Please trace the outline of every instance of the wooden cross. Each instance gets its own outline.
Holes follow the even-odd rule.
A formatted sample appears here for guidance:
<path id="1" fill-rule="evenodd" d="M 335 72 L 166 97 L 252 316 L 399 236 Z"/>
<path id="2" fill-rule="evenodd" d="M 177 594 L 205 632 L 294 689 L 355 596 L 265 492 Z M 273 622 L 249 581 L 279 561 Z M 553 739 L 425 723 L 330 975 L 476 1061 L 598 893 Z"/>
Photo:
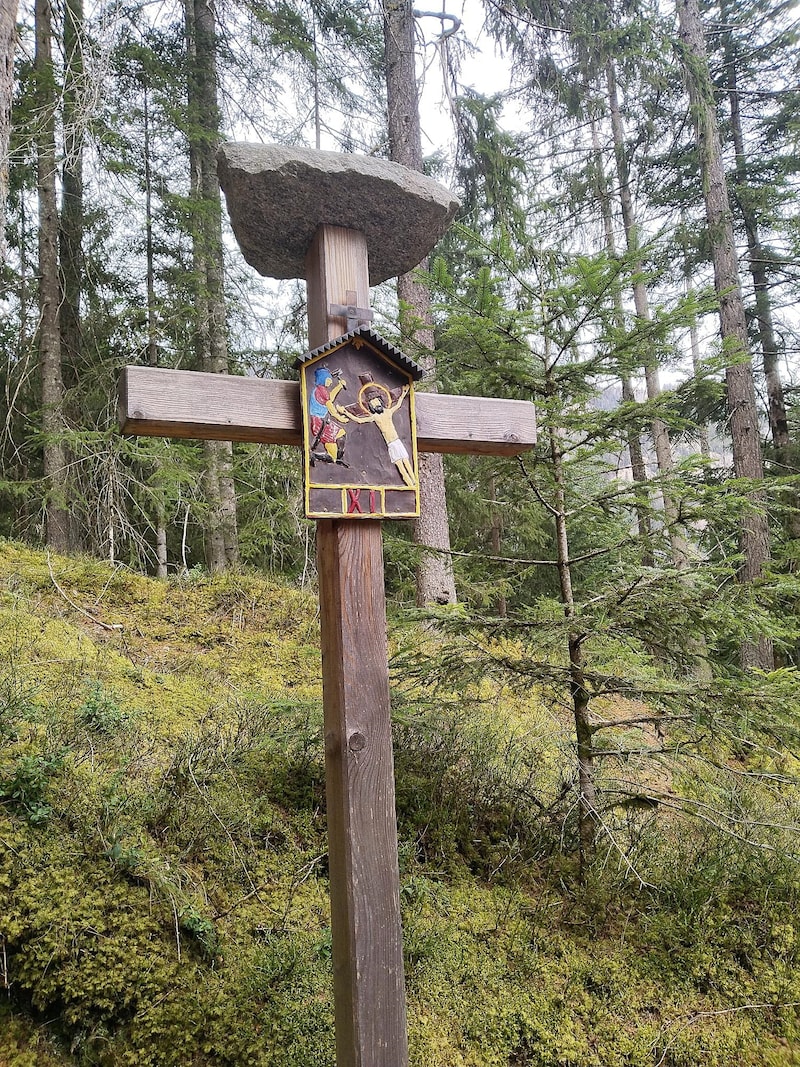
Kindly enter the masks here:
<path id="1" fill-rule="evenodd" d="M 408 1059 L 386 626 L 381 521 L 361 517 L 318 521 L 317 544 L 321 629 L 326 777 L 337 1060 L 338 1067 L 406 1067 Z M 263 146 L 226 145 L 220 152 L 220 174 L 235 232 L 244 253 L 265 274 L 306 277 L 308 290 L 309 346 L 314 349 L 341 335 L 332 304 L 369 308 L 369 283 L 408 270 L 422 259 L 449 222 L 453 199 L 436 183 L 396 165 L 364 157 Z M 130 366 L 122 372 L 119 419 L 124 433 L 300 445 L 301 412 L 298 383 Z M 418 393 L 417 400 L 417 445 L 421 451 L 513 455 L 534 446 L 536 414 L 528 402 Z M 412 209 L 414 222 L 405 227 L 400 241 L 388 231 Z M 371 205 L 362 215 L 352 202 Z"/>

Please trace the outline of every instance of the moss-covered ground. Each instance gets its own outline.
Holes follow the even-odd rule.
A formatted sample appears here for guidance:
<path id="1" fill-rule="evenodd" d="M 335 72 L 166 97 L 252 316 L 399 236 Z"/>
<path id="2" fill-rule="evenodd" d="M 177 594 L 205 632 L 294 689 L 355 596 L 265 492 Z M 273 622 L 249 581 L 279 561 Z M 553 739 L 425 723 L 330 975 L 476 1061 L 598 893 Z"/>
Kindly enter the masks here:
<path id="1" fill-rule="evenodd" d="M 250 573 L 159 582 L 88 560 L 52 557 L 2 541 L 0 564 L 0 1067 L 59 1067 L 74 1065 L 320 1067 L 334 1063 L 320 674 L 316 601 L 311 594 Z M 787 849 L 752 849 L 708 823 L 640 812 L 635 870 L 625 849 L 607 848 L 579 882 L 571 849 L 561 713 L 533 688 L 525 700 L 498 690 L 434 699 L 397 678 L 394 703 L 397 789 L 411 1060 L 414 1067 L 783 1067 L 800 1063 L 800 870 Z M 424 645 L 432 634 L 404 626 L 395 641 Z"/>

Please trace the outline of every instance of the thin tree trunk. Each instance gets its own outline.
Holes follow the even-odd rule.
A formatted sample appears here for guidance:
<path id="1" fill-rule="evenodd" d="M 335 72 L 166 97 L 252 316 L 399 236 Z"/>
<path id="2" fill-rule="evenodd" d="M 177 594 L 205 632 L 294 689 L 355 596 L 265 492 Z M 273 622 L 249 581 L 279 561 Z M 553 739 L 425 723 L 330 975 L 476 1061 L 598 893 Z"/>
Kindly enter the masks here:
<path id="1" fill-rule="evenodd" d="M 64 159 L 62 170 L 59 248 L 62 295 L 59 320 L 61 333 L 62 365 L 69 369 L 70 385 L 76 384 L 80 373 L 81 337 L 82 251 L 84 215 L 83 192 L 83 126 L 80 111 L 80 95 L 83 73 L 82 33 L 83 29 L 83 0 L 65 0 L 63 35 L 65 61 L 63 97 Z"/>
<path id="2" fill-rule="evenodd" d="M 410 0 L 383 0 L 385 55 L 390 153 L 391 159 L 417 171 L 423 170 L 418 94 L 415 67 L 414 18 Z M 420 516 L 415 525 L 415 542 L 423 548 L 417 573 L 417 603 L 421 605 L 433 603 L 447 604 L 457 601 L 450 551 L 450 537 L 442 456 L 434 453 L 422 453 L 419 459 L 420 487 Z M 414 344 L 416 357 L 424 371 L 424 387 L 435 392 L 436 364 L 429 292 L 412 272 L 400 277 L 397 284 L 401 313 L 401 328 L 407 344 Z"/>
<path id="3" fill-rule="evenodd" d="M 739 281 L 739 267 L 734 238 L 732 218 L 702 24 L 697 0 L 677 0 L 680 35 L 684 51 L 684 65 L 695 121 L 706 212 L 710 236 L 716 293 L 719 299 L 720 331 L 728 359 L 726 373 L 727 395 L 735 473 L 737 477 L 758 482 L 764 477 L 757 407 L 744 308 Z M 769 529 L 763 493 L 753 489 L 740 521 L 740 544 L 743 560 L 738 579 L 745 584 L 756 582 L 763 576 L 770 557 Z M 772 643 L 764 634 L 742 643 L 741 665 L 771 670 L 774 665 Z"/>
<path id="4" fill-rule="evenodd" d="M 8 167 L 13 91 L 13 71 L 16 35 L 17 0 L 0 0 L 0 265 L 4 264 L 6 258 L 5 229 L 5 208 L 8 191 L 9 172 Z"/>
<path id="5" fill-rule="evenodd" d="M 221 226 L 221 199 L 216 160 L 220 121 L 216 85 L 216 38 L 213 9 L 208 0 L 184 0 L 189 64 L 189 103 L 191 191 L 196 212 L 193 230 L 193 254 L 196 283 L 196 346 L 201 369 L 216 373 L 228 373 L 227 327 L 224 294 L 223 253 Z M 206 472 L 204 483 L 209 512 L 206 546 L 207 563 L 211 570 L 218 571 L 238 562 L 238 534 L 235 490 L 232 474 L 232 445 L 228 442 L 205 441 Z"/>
<path id="6" fill-rule="evenodd" d="M 32 300 L 30 280 L 28 213 L 24 196 L 19 203 L 19 259 L 18 282 L 19 322 L 16 369 L 17 373 L 13 382 L 7 381 L 7 394 L 6 401 L 9 418 L 20 419 L 24 425 L 30 418 L 29 408 L 21 389 L 33 355 L 29 334 L 30 324 L 33 313 L 29 306 Z M 32 518 L 29 494 L 23 493 L 18 495 L 15 529 L 28 532 L 32 524 Z M 18 461 L 14 473 L 18 471 L 17 480 L 23 484 L 27 483 L 29 478 L 29 461 L 24 452 L 17 450 Z"/>
<path id="7" fill-rule="evenodd" d="M 606 65 L 606 78 L 621 209 L 628 253 L 634 257 L 632 286 L 636 316 L 642 323 L 650 323 L 652 319 L 647 292 L 643 279 L 643 267 L 639 258 L 638 235 L 630 183 L 624 125 L 619 103 L 615 72 L 613 63 L 610 59 Z M 667 487 L 661 487 L 663 505 L 674 565 L 682 570 L 688 564 L 688 547 L 678 525 L 678 509 Z M 656 416 L 651 420 L 651 431 L 658 469 L 662 477 L 669 478 L 674 467 L 668 427 L 662 419 Z M 644 364 L 645 378 L 648 400 L 655 401 L 661 394 L 659 370 L 656 360 L 647 359 Z"/>
<path id="8" fill-rule="evenodd" d="M 67 551 L 69 547 L 69 515 L 66 498 L 66 459 L 62 408 L 64 395 L 61 361 L 61 347 L 58 315 L 60 299 L 58 268 L 58 217 L 56 193 L 55 126 L 56 89 L 52 60 L 52 12 L 49 0 L 36 0 L 35 11 L 37 100 L 38 107 L 37 148 L 37 178 L 39 213 L 39 323 L 38 340 L 41 381 L 44 477 L 45 481 L 45 538 L 48 546 L 57 551 Z"/>
<path id="9" fill-rule="evenodd" d="M 790 441 L 785 402 L 778 366 L 778 353 L 773 321 L 768 279 L 757 219 L 746 196 L 739 198 L 739 208 L 745 228 L 748 250 L 748 264 L 754 285 L 756 308 L 756 320 L 762 351 L 767 389 L 769 422 L 774 446 L 778 453 L 788 448 Z M 748 185 L 748 167 L 743 135 L 737 79 L 737 58 L 731 31 L 727 30 L 724 36 L 725 68 L 728 80 L 727 89 L 730 106 L 732 139 L 734 144 L 736 182 L 745 192 Z M 723 23 L 727 23 L 726 5 L 722 3 L 721 10 Z"/>
<path id="10" fill-rule="evenodd" d="M 497 501 L 497 489 L 496 478 L 492 475 L 489 486 L 490 499 L 492 503 L 491 530 L 491 549 L 494 556 L 499 557 L 501 553 L 501 545 L 503 524 L 502 519 L 502 511 L 496 507 Z M 495 604 L 496 614 L 501 618 L 506 618 L 508 614 L 508 605 L 506 596 L 501 591 L 497 597 Z"/>
<path id="11" fill-rule="evenodd" d="M 156 576 L 160 579 L 166 579 L 168 575 L 168 563 L 166 527 L 163 507 L 159 505 L 157 512 L 156 541 Z"/>
<path id="12" fill-rule="evenodd" d="M 155 268 L 155 255 L 153 233 L 151 144 L 149 113 L 149 87 L 145 78 L 143 85 L 144 164 L 145 196 L 146 256 L 147 320 L 147 360 L 150 367 L 157 367 L 159 363 L 158 324 L 156 313 Z M 156 547 L 156 576 L 160 579 L 166 579 L 168 575 L 167 535 L 164 505 L 160 499 L 156 505 L 155 539 Z"/>
<path id="13" fill-rule="evenodd" d="M 82 41 L 83 27 L 83 0 L 67 0 L 64 7 L 63 42 L 65 61 L 63 94 L 63 121 L 64 155 L 61 178 L 61 208 L 59 220 L 59 275 L 61 287 L 59 315 L 62 372 L 66 377 L 65 401 L 80 379 L 82 339 L 81 312 L 83 277 L 82 252 L 84 221 L 83 142 L 83 119 L 80 113 L 80 96 L 84 74 Z M 75 550 L 81 547 L 80 523 L 70 522 L 70 547 Z"/>
<path id="14" fill-rule="evenodd" d="M 585 676 L 584 636 L 576 626 L 570 628 L 568 644 L 570 687 L 576 733 L 579 795 L 578 805 L 581 870 L 594 850 L 597 826 L 597 794 L 593 744 L 593 732 L 590 721 L 590 695 Z M 561 599 L 565 617 L 569 621 L 575 620 L 576 615 L 570 563 L 563 454 L 557 429 L 551 426 L 549 430 L 549 447 L 555 485 L 554 519 L 556 528 L 556 546 Z"/>
<path id="15" fill-rule="evenodd" d="M 148 365 L 155 368 L 159 365 L 158 336 L 158 326 L 156 312 L 155 273 L 155 257 L 153 231 L 151 141 L 149 111 L 149 87 L 145 81 L 143 92 L 144 171 L 145 191 L 146 276 L 147 302 L 147 357 Z"/>
<path id="16" fill-rule="evenodd" d="M 624 130 L 617 98 L 613 69 L 609 63 L 609 93 L 612 115 L 616 115 L 614 134 L 614 144 L 623 209 L 623 223 L 629 252 L 636 252 L 635 222 L 624 145 Z M 677 525 L 677 510 L 668 492 L 661 490 L 674 566 L 682 571 L 688 567 L 688 544 Z M 661 419 L 654 419 L 651 423 L 659 468 L 662 474 L 672 470 L 673 464 L 668 429 Z M 707 681 L 711 676 L 705 639 L 701 637 L 687 637 L 687 643 L 695 653 L 695 675 Z M 650 322 L 649 302 L 643 285 L 638 279 L 634 284 L 634 298 L 638 317 Z M 616 252 L 608 196 L 601 197 L 607 248 L 611 256 Z M 652 366 L 645 371 L 649 400 L 657 397 L 661 392 L 657 366 Z M 622 399 L 630 403 L 636 400 L 630 378 L 622 378 Z M 606 189 L 596 132 L 593 123 L 593 133 L 598 171 L 604 194 Z M 646 551 L 643 555 L 643 563 L 652 566 L 654 562 L 648 517 Z M 642 479 L 646 477 L 638 434 L 634 434 L 638 455 L 637 459 L 642 469 Z M 622 322 L 621 298 L 616 293 L 617 313 Z M 641 264 L 636 262 L 634 269 L 636 274 L 641 273 Z M 649 495 L 640 507 L 649 507 Z"/>
<path id="17" fill-rule="evenodd" d="M 649 492 L 647 486 L 647 473 L 640 436 L 635 426 L 631 426 L 627 431 L 626 435 L 635 491 L 637 523 L 643 563 L 647 566 L 653 565 L 651 537 Z M 616 245 L 613 228 L 613 219 L 596 123 L 592 119 L 591 128 L 595 169 L 595 182 L 604 228 L 606 250 L 612 258 L 616 256 Z M 621 378 L 622 398 L 625 403 L 637 403 L 633 383 L 629 375 L 623 374 Z M 622 327 L 624 319 L 620 292 L 615 290 L 615 316 L 618 327 Z"/>
<path id="18" fill-rule="evenodd" d="M 700 365 L 700 360 L 699 339 L 696 321 L 693 320 L 689 328 L 690 340 L 690 348 L 693 370 L 696 375 Z M 700 452 L 701 456 L 707 460 L 710 456 L 710 446 L 708 428 L 706 423 L 700 423 L 698 426 L 698 437 Z"/>

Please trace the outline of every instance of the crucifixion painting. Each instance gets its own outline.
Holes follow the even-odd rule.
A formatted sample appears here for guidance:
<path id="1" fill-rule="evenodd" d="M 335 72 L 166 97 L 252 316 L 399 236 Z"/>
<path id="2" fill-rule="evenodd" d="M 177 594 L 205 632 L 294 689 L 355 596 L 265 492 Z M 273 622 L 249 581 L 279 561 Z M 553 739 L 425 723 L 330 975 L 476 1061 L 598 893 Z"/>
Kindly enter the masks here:
<path id="1" fill-rule="evenodd" d="M 351 517 L 410 518 L 419 515 L 419 499 L 414 382 L 423 375 L 418 365 L 364 324 L 300 358 L 302 408 L 304 418 L 305 488 L 306 516 L 313 518 Z"/>

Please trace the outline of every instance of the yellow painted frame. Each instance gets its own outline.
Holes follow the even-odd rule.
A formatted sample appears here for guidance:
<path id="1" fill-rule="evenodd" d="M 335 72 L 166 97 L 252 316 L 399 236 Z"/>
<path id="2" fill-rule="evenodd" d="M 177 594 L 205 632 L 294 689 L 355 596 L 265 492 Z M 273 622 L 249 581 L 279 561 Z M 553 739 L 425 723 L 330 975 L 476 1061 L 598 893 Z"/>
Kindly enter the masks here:
<path id="1" fill-rule="evenodd" d="M 326 346 L 325 351 L 302 365 L 300 375 L 303 433 L 302 438 L 304 473 L 304 501 L 306 517 L 314 519 L 336 518 L 355 519 L 392 519 L 415 518 L 420 515 L 419 460 L 417 444 L 415 394 L 413 377 L 396 363 L 388 358 L 365 337 L 349 338 L 345 337 L 337 344 Z M 349 345 L 359 350 L 365 346 L 373 356 L 391 368 L 393 372 L 407 379 L 409 387 L 408 397 L 412 455 L 417 484 L 415 489 L 405 485 L 369 484 L 357 484 L 349 482 L 319 484 L 312 481 L 308 382 L 317 363 L 327 360 L 338 350 Z M 340 513 L 313 511 L 309 497 L 312 489 L 331 490 L 340 490 L 343 507 Z M 349 512 L 348 489 L 379 495 L 382 506 L 380 511 L 358 512 Z M 385 495 L 387 491 L 413 494 L 413 507 L 406 511 L 386 513 L 385 508 Z"/>

